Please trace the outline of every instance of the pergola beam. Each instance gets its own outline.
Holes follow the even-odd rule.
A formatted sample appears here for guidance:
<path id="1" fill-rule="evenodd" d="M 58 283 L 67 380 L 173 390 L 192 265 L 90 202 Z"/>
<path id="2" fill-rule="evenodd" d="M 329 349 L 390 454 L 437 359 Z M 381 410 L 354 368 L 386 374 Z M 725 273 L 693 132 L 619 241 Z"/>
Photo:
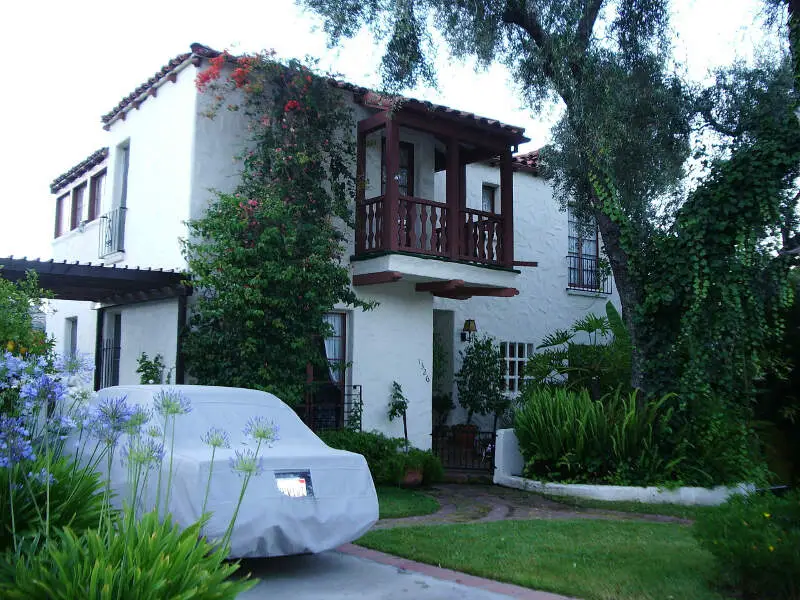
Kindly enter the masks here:
<path id="1" fill-rule="evenodd" d="M 362 286 L 395 282 L 402 278 L 402 274 L 395 271 L 383 271 L 373 273 L 354 275 L 353 278 L 353 286 Z"/>

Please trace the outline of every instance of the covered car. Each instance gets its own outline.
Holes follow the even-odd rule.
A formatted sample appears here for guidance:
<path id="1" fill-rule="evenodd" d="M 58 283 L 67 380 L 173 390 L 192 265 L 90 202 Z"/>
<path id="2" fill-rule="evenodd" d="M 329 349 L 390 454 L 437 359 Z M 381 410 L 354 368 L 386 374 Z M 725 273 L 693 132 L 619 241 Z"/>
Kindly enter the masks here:
<path id="1" fill-rule="evenodd" d="M 256 444 L 243 433 L 247 423 L 253 417 L 267 418 L 279 427 L 279 440 L 260 450 L 263 469 L 249 481 L 231 536 L 231 557 L 263 557 L 322 552 L 361 537 L 378 520 L 378 501 L 372 478 L 364 457 L 358 454 L 330 448 L 309 429 L 292 409 L 274 395 L 256 390 L 220 387 L 179 385 L 174 386 L 140 385 L 103 388 L 96 399 L 125 397 L 129 404 L 152 408 L 155 394 L 163 390 L 179 392 L 191 402 L 191 411 L 175 418 L 172 482 L 168 510 L 179 524 L 186 526 L 200 519 L 213 451 L 200 438 L 212 427 L 222 428 L 230 434 L 230 449 L 217 447 L 206 509 L 212 515 L 203 533 L 210 540 L 222 539 L 233 515 L 242 485 L 242 475 L 231 468 L 229 461 L 243 447 L 254 449 Z M 128 472 L 123 459 L 124 451 L 115 455 L 111 476 L 112 487 L 120 500 L 130 496 Z M 142 504 L 148 509 L 155 505 L 157 472 L 150 472 Z M 168 434 L 165 446 L 166 455 L 162 463 L 162 481 L 167 481 L 171 440 Z M 162 425 L 155 413 L 149 425 Z M 166 494 L 161 490 L 162 506 Z"/>

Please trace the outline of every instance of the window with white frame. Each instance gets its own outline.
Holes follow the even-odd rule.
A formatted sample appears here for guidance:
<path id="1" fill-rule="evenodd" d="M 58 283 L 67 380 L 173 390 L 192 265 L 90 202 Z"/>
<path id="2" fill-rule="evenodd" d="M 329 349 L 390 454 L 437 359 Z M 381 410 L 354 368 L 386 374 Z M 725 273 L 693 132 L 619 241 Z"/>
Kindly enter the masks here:
<path id="1" fill-rule="evenodd" d="M 497 188 L 496 186 L 484 183 L 482 186 L 482 203 L 481 210 L 485 212 L 496 213 L 496 194 Z"/>
<path id="2" fill-rule="evenodd" d="M 501 355 L 505 363 L 505 391 L 512 393 L 519 392 L 525 379 L 525 366 L 529 357 L 533 356 L 534 350 L 534 343 L 505 341 L 500 343 L 500 349 Z"/>

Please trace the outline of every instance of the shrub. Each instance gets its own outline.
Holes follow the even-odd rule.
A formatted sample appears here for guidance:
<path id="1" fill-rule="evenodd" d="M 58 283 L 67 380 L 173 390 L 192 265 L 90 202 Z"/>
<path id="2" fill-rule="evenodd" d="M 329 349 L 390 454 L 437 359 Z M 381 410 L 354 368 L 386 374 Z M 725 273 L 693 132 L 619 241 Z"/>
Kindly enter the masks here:
<path id="1" fill-rule="evenodd" d="M 89 530 L 81 536 L 69 529 L 64 530 L 36 553 L 19 560 L 8 560 L 0 572 L 0 591 L 3 599 L 38 600 L 85 598 L 136 598 L 141 600 L 169 598 L 231 600 L 257 583 L 246 580 L 232 580 L 228 577 L 237 570 L 238 564 L 225 562 L 226 548 L 222 546 L 214 548 L 200 537 L 203 520 L 182 530 L 167 517 L 161 522 L 156 512 L 149 512 L 139 520 L 123 520 L 120 528 L 110 532 L 108 538 L 96 530 Z"/>
<path id="2" fill-rule="evenodd" d="M 592 400 L 587 390 L 575 391 L 562 388 L 530 387 L 525 393 L 525 398 L 516 411 L 514 427 L 526 465 L 526 474 L 554 480 L 642 485 L 653 483 L 663 483 L 673 480 L 679 460 L 666 460 L 661 442 L 670 434 L 669 424 L 672 412 L 666 406 L 669 397 L 639 405 L 636 395 L 617 392 L 604 396 L 599 400 Z"/>
<path id="3" fill-rule="evenodd" d="M 367 461 L 375 485 L 399 485 L 407 469 L 420 469 L 423 473 L 423 483 L 427 485 L 442 480 L 443 470 L 440 460 L 430 452 L 410 447 L 407 453 L 402 451 L 406 442 L 400 438 L 391 438 L 376 432 L 356 432 L 345 430 L 327 430 L 319 433 L 319 437 L 331 447 L 349 451 L 363 455 Z"/>
<path id="4" fill-rule="evenodd" d="M 699 543 L 715 557 L 720 571 L 721 583 L 734 586 L 745 598 L 800 600 L 800 492 L 795 492 L 784 497 L 756 494 L 745 497 L 734 497 L 716 510 L 700 514 L 693 528 L 693 532 Z"/>
<path id="5" fill-rule="evenodd" d="M 458 401 L 467 411 L 467 423 L 470 423 L 474 414 L 486 415 L 493 414 L 496 419 L 507 409 L 509 402 L 504 393 L 504 384 L 505 364 L 499 348 L 489 336 L 483 336 L 471 341 L 465 351 L 461 351 L 462 364 L 455 376 L 458 392 Z"/>
<path id="6" fill-rule="evenodd" d="M 0 551 L 13 547 L 12 529 L 8 526 L 8 517 L 11 513 L 10 493 L 13 493 L 13 504 L 16 530 L 18 538 L 29 537 L 44 532 L 48 491 L 44 475 L 49 471 L 51 479 L 49 491 L 49 526 L 52 531 L 68 526 L 79 534 L 91 527 L 97 527 L 104 505 L 103 484 L 99 475 L 90 469 L 78 466 L 73 459 L 63 458 L 49 462 L 43 454 L 29 464 L 18 464 L 10 468 L 0 469 L 0 512 L 4 526 L 0 531 Z M 10 487 L 9 478 L 17 484 Z"/>

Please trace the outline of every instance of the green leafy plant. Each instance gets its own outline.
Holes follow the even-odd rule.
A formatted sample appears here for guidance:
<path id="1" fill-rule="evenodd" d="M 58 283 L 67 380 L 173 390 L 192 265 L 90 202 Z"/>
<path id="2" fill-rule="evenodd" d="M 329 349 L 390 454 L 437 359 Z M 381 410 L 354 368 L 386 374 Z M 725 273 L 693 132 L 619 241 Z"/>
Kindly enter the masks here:
<path id="1" fill-rule="evenodd" d="M 486 415 L 490 414 L 494 415 L 495 423 L 500 416 L 509 406 L 509 401 L 504 392 L 504 384 L 505 364 L 498 345 L 496 345 L 491 337 L 481 336 L 471 341 L 465 350 L 460 352 L 462 364 L 455 376 L 458 392 L 458 401 L 467 411 L 467 423 L 471 423 L 474 414 Z"/>
<path id="2" fill-rule="evenodd" d="M 0 265 L 0 351 L 14 352 L 23 356 L 28 354 L 45 355 L 51 351 L 54 341 L 47 339 L 44 332 L 34 328 L 32 313 L 43 310 L 43 300 L 53 296 L 49 292 L 40 288 L 37 274 L 32 271 L 28 272 L 25 278 L 15 282 L 10 281 L 2 277 L 2 265 Z"/>
<path id="3" fill-rule="evenodd" d="M 526 474 L 533 477 L 562 481 L 640 485 L 663 484 L 675 481 L 682 459 L 672 448 L 666 449 L 664 440 L 671 438 L 670 422 L 672 415 L 669 396 L 640 406 L 635 393 L 628 394 L 617 391 L 594 401 L 586 390 L 577 391 L 561 388 L 529 388 L 515 415 L 514 427 L 526 465 Z"/>
<path id="4" fill-rule="evenodd" d="M 401 385 L 397 382 L 393 380 L 391 387 L 388 415 L 391 422 L 396 418 L 402 418 L 405 443 L 407 448 L 409 444 L 407 425 L 407 411 L 409 403 L 402 391 Z"/>
<path id="5" fill-rule="evenodd" d="M 197 87 L 205 91 L 212 117 L 223 101 L 249 118 L 250 138 L 241 158 L 241 180 L 233 193 L 218 193 L 203 216 L 189 223 L 189 237 L 183 248 L 198 293 L 184 345 L 188 371 L 202 384 L 264 389 L 292 405 L 304 399 L 306 365 L 326 371 L 330 366 L 319 343 L 332 332 L 323 315 L 338 303 L 364 308 L 373 306 L 358 299 L 350 285 L 350 274 L 342 262 L 347 228 L 352 226 L 351 202 L 355 194 L 353 120 L 345 95 L 329 84 L 329 80 L 296 60 L 281 65 L 266 53 L 235 58 L 225 53 L 211 59 L 209 66 L 198 72 Z"/>
<path id="6" fill-rule="evenodd" d="M 443 474 L 441 461 L 430 452 L 412 448 L 405 449 L 405 440 L 398 438 L 391 438 L 376 432 L 356 432 L 344 430 L 327 430 L 319 433 L 320 438 L 331 447 L 357 453 L 363 455 L 367 461 L 375 485 L 399 485 L 408 469 L 418 469 L 422 471 L 424 484 L 441 481 Z"/>
<path id="7" fill-rule="evenodd" d="M 226 547 L 212 545 L 199 537 L 203 520 L 182 529 L 167 516 L 162 520 L 154 510 L 133 521 L 123 521 L 121 527 L 107 535 L 93 529 L 79 535 L 67 527 L 36 553 L 23 559 L 8 561 L 0 580 L 0 591 L 4 598 L 26 600 L 69 600 L 77 598 L 130 598 L 160 600 L 164 598 L 232 600 L 255 585 L 255 581 L 231 578 L 239 565 L 226 563 Z"/>
<path id="8" fill-rule="evenodd" d="M 143 351 L 137 359 L 137 368 L 135 372 L 140 375 L 140 384 L 144 385 L 149 384 L 155 384 L 170 383 L 170 371 L 167 372 L 165 382 L 165 366 L 163 357 L 160 353 L 155 355 L 151 360 L 146 353 Z"/>
<path id="9" fill-rule="evenodd" d="M 783 497 L 767 494 L 756 494 L 734 497 L 714 511 L 704 512 L 699 515 L 693 529 L 693 534 L 700 544 L 716 558 L 720 574 L 720 583 L 734 588 L 747 599 L 800 600 L 800 492 L 795 491 Z"/>
<path id="10" fill-rule="evenodd" d="M 526 385 L 565 385 L 573 389 L 587 388 L 595 399 L 621 386 L 627 387 L 630 380 L 631 342 L 624 324 L 615 306 L 610 301 L 606 303 L 606 317 L 600 317 L 591 313 L 577 320 L 569 330 L 558 330 L 546 336 L 526 364 Z M 589 343 L 575 341 L 577 334 L 584 334 Z"/>

